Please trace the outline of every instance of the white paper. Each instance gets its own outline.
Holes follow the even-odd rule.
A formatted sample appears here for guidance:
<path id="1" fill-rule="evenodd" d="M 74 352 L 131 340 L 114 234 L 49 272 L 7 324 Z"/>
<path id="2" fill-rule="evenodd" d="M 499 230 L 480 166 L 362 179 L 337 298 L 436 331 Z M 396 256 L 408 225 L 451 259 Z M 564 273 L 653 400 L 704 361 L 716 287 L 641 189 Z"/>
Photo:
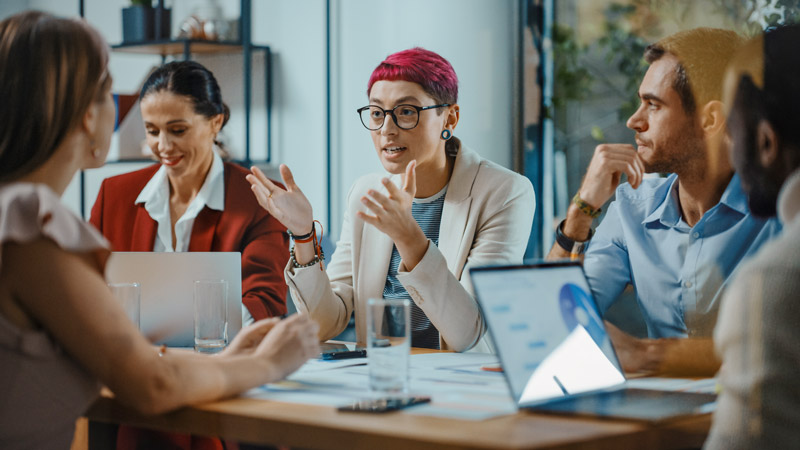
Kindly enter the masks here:
<path id="1" fill-rule="evenodd" d="M 510 395 L 502 373 L 482 371 L 480 366 L 497 364 L 497 359 L 494 355 L 473 353 L 436 353 L 411 356 L 410 369 L 410 395 L 431 396 L 431 403 L 404 409 L 402 413 L 474 420 L 480 420 L 516 412 L 516 407 Z M 246 397 L 285 402 L 326 406 L 342 406 L 364 398 L 374 398 L 382 394 L 369 392 L 368 367 L 357 359 L 343 361 L 328 361 L 312 360 L 281 382 L 268 384 L 248 391 Z M 335 367 L 333 362 L 344 366 Z"/>

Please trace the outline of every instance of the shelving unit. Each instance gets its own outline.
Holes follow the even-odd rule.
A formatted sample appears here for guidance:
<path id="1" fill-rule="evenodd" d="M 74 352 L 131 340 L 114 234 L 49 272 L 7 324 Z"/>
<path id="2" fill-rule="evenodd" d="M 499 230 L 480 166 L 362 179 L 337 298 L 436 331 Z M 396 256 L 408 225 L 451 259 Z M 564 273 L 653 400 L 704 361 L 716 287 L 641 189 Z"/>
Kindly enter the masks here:
<path id="1" fill-rule="evenodd" d="M 271 87 L 271 51 L 269 46 L 247 45 L 237 42 L 225 42 L 182 39 L 170 39 L 144 43 L 129 44 L 125 43 L 112 46 L 113 51 L 121 53 L 161 55 L 163 63 L 167 57 L 181 55 L 184 60 L 190 60 L 193 54 L 227 54 L 241 52 L 243 59 L 243 72 L 245 131 L 245 158 L 238 162 L 247 167 L 255 161 L 251 158 L 250 143 L 251 125 L 250 120 L 252 104 L 252 51 L 264 51 L 264 70 L 266 122 L 266 158 L 257 162 L 271 163 L 271 106 L 272 102 Z"/>
<path id="2" fill-rule="evenodd" d="M 270 46 L 252 45 L 251 22 L 252 4 L 251 0 L 240 0 L 239 41 L 211 41 L 191 39 L 173 39 L 159 37 L 152 42 L 122 43 L 112 46 L 112 50 L 119 53 L 160 55 L 163 63 L 167 58 L 181 55 L 184 60 L 191 59 L 193 54 L 222 54 L 241 53 L 243 62 L 243 99 L 245 128 L 244 143 L 244 159 L 235 162 L 248 168 L 254 163 L 270 164 L 272 152 L 271 148 L 272 96 L 271 53 Z M 264 159 L 252 160 L 251 155 L 251 143 L 252 71 L 252 55 L 254 51 L 264 51 L 264 68 L 266 127 L 266 155 Z M 81 215 L 86 211 L 85 196 L 86 174 L 82 170 L 79 175 Z M 79 0 L 79 15 L 85 18 L 85 0 Z M 161 14 L 156 14 L 156 33 L 160 33 Z M 137 162 L 134 160 L 107 161 L 107 163 Z M 164 0 L 158 0 L 158 7 L 164 7 Z"/>
<path id="3" fill-rule="evenodd" d="M 251 22 L 252 4 L 251 0 L 240 0 L 240 16 L 239 23 L 240 41 L 211 41 L 191 39 L 157 39 L 151 42 L 123 43 L 112 46 L 113 51 L 120 53 L 160 55 L 164 63 L 167 57 L 173 57 L 181 55 L 184 60 L 190 60 L 193 54 L 220 54 L 241 53 L 243 61 L 243 97 L 245 130 L 244 141 L 244 160 L 236 161 L 247 167 L 254 162 L 271 163 L 271 125 L 272 113 L 271 108 L 272 102 L 271 51 L 269 46 L 252 45 Z M 251 158 L 250 139 L 251 132 L 252 84 L 252 55 L 253 51 L 264 51 L 264 69 L 266 124 L 266 157 L 262 160 L 255 161 Z M 80 0 L 79 4 L 80 14 L 84 16 L 84 0 Z M 163 7 L 163 0 L 159 0 L 159 7 Z M 161 30 L 157 25 L 156 30 Z"/>

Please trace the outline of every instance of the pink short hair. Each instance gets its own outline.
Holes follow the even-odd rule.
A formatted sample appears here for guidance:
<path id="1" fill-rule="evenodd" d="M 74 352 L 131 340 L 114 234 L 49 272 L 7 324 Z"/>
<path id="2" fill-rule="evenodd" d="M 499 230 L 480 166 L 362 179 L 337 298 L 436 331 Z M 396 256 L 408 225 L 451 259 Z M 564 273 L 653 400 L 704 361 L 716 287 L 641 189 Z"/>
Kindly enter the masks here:
<path id="1" fill-rule="evenodd" d="M 444 103 L 453 104 L 457 103 L 458 89 L 458 80 L 454 69 L 446 59 L 436 53 L 419 47 L 401 51 L 390 55 L 376 67 L 369 79 L 367 93 L 369 97 L 373 83 L 381 80 L 394 81 L 407 81 L 419 84 L 425 92 L 438 103 Z"/>

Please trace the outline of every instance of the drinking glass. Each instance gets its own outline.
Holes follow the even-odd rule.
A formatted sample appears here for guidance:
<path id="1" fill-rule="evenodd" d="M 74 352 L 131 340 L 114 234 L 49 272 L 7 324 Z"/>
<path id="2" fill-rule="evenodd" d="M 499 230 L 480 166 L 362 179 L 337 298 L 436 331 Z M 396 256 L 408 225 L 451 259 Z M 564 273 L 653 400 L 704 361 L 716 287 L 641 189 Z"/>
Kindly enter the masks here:
<path id="1" fill-rule="evenodd" d="M 136 327 L 140 329 L 140 299 L 141 293 L 140 284 L 133 282 L 127 283 L 110 283 L 108 285 L 112 293 L 119 301 L 129 318 Z"/>
<path id="2" fill-rule="evenodd" d="M 203 353 L 215 353 L 221 351 L 227 343 L 227 309 L 226 304 L 227 300 L 228 284 L 226 280 L 196 280 L 194 284 L 194 331 L 195 351 Z"/>
<path id="3" fill-rule="evenodd" d="M 394 395 L 403 396 L 408 393 L 409 377 L 409 363 L 411 338 L 410 325 L 410 301 L 406 299 L 384 299 L 374 298 L 367 301 L 367 353 L 369 372 L 369 383 L 372 391 Z"/>

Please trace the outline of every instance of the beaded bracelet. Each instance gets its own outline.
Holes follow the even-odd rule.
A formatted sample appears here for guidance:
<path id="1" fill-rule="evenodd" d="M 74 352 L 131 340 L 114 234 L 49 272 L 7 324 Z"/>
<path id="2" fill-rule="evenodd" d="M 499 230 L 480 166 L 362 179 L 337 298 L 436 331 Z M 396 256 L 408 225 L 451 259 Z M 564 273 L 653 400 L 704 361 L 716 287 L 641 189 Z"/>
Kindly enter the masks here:
<path id="1" fill-rule="evenodd" d="M 292 235 L 291 231 L 287 230 L 287 232 L 294 241 L 296 243 L 302 243 L 313 242 L 313 246 L 315 250 L 315 258 L 308 263 L 302 265 L 297 262 L 295 255 L 294 246 L 290 249 L 291 260 L 294 268 L 300 268 L 313 266 L 315 264 L 320 263 L 320 270 L 324 270 L 324 253 L 321 246 L 321 239 L 324 234 L 324 229 L 319 221 L 315 220 L 312 223 L 312 231 L 306 235 L 300 236 L 296 236 Z M 318 240 L 316 230 L 316 224 L 320 224 L 320 236 Z"/>
<path id="2" fill-rule="evenodd" d="M 303 268 L 310 267 L 320 262 L 324 261 L 324 253 L 320 247 L 314 258 L 309 262 L 305 264 L 299 264 L 296 259 L 294 246 L 290 250 L 290 256 L 292 264 L 294 268 Z"/>

